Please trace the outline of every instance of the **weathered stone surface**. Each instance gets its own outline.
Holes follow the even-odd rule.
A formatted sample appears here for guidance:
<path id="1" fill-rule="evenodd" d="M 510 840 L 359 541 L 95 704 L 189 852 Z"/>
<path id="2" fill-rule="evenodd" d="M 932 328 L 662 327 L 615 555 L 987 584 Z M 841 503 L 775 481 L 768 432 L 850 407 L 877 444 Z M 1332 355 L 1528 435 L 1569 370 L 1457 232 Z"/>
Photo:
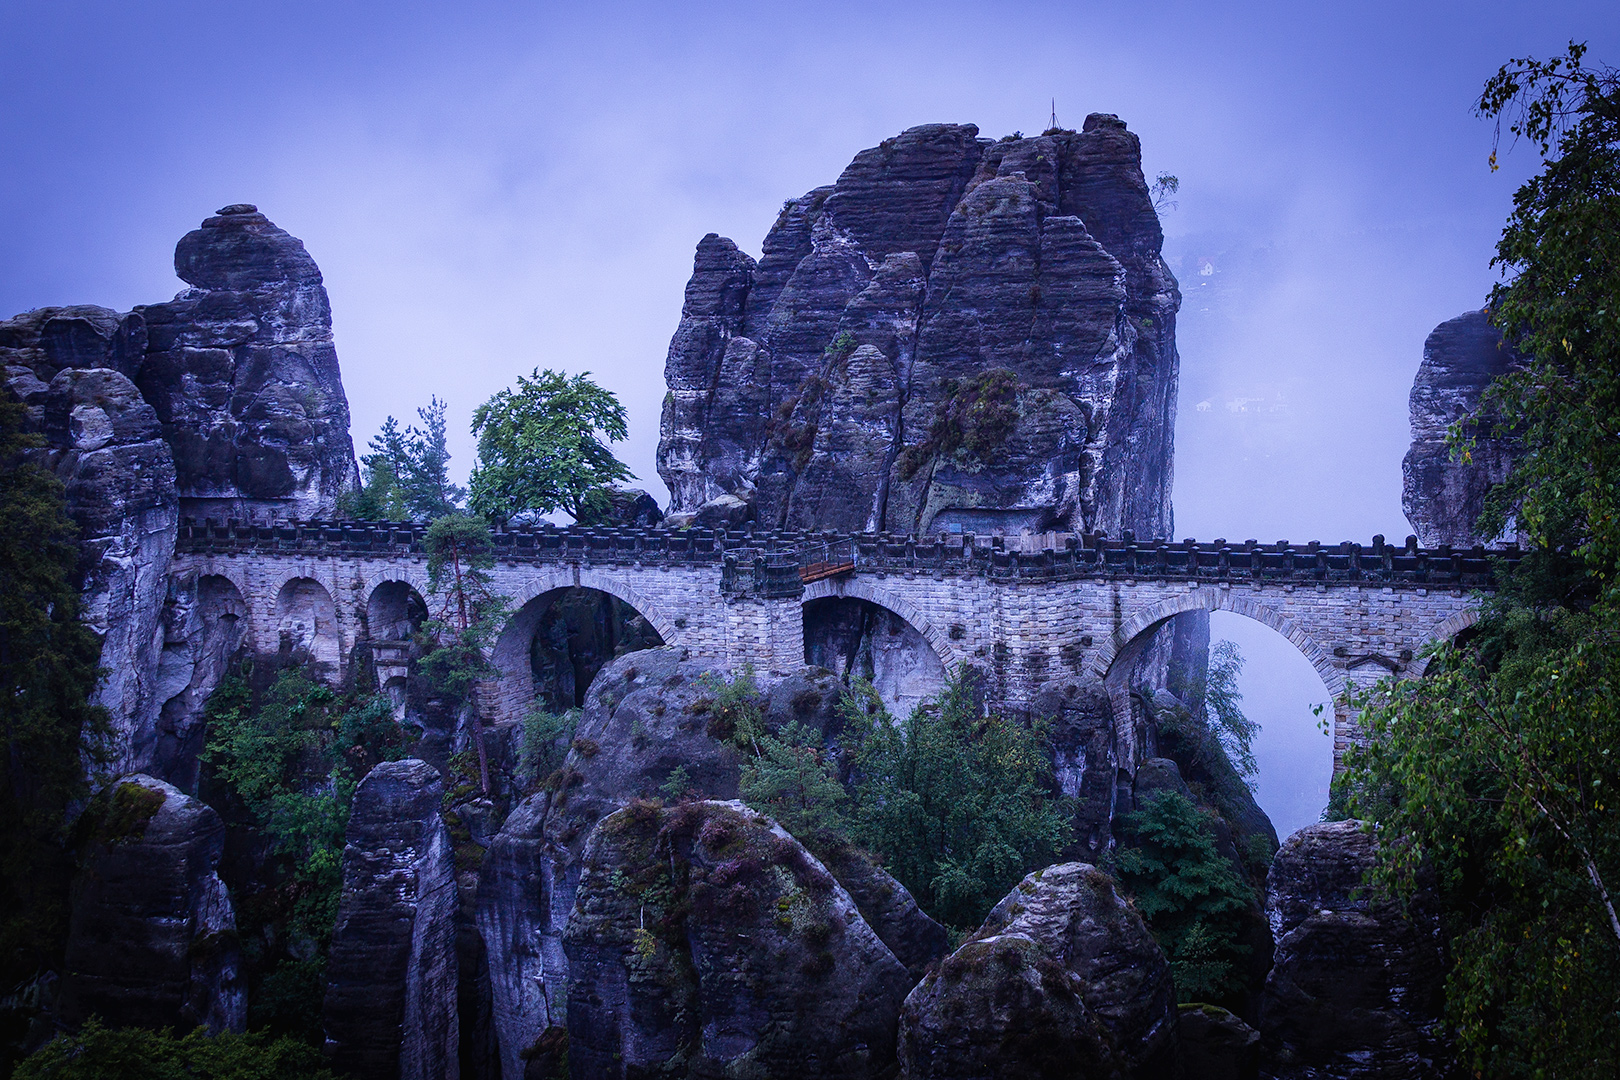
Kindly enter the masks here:
<path id="1" fill-rule="evenodd" d="M 0 324 L 0 360 L 5 361 L 7 387 L 27 408 L 30 427 L 42 435 L 46 444 L 35 455 L 64 482 L 68 514 L 80 528 L 82 591 L 86 620 L 102 639 L 101 665 L 108 673 L 96 697 L 110 711 L 114 734 L 114 764 L 123 771 L 145 770 L 167 775 L 143 750 L 164 700 L 157 675 L 161 638 L 159 626 L 178 521 L 174 462 L 155 413 L 123 370 L 134 368 L 145 333 L 131 335 L 140 318 L 89 307 L 37 310 Z"/>
<path id="2" fill-rule="evenodd" d="M 147 345 L 135 380 L 155 408 L 174 453 L 182 508 L 192 516 L 325 517 L 334 514 L 338 497 L 357 483 L 348 412 L 332 337 L 330 308 L 320 272 L 300 241 L 275 226 L 251 204 L 227 206 L 179 241 L 175 255 L 176 273 L 191 286 L 169 302 L 135 309 L 146 323 Z"/>
<path id="3" fill-rule="evenodd" d="M 570 1072 L 576 1079 L 641 1076 L 665 1070 L 689 1076 L 874 1077 L 892 1068 L 897 1014 L 910 982 L 905 969 L 864 920 L 850 896 L 818 861 L 774 823 L 737 802 L 706 801 L 665 808 L 640 802 L 601 821 L 584 850 L 584 873 L 564 940 L 571 971 L 568 1017 Z"/>
<path id="4" fill-rule="evenodd" d="M 635 799 L 659 796 L 677 770 L 683 770 L 688 794 L 725 800 L 737 797 L 741 754 L 725 739 L 731 719 L 712 708 L 719 674 L 712 663 L 686 659 L 682 649 L 658 647 L 623 656 L 606 665 L 591 684 L 572 750 L 554 782 L 556 790 L 531 796 L 512 813 L 493 842 L 482 868 L 477 919 L 488 950 L 495 1022 L 505 1076 L 521 1075 L 521 1056 L 549 1027 L 562 1025 L 568 1003 L 568 960 L 561 943 L 580 877 L 584 845 L 597 821 Z M 856 851 L 828 851 L 832 869 L 880 938 L 909 966 L 920 966 L 943 953 L 944 931 L 918 908 L 905 889 Z M 837 709 L 842 686 L 829 671 L 808 668 L 761 680 L 763 723 L 771 731 L 795 721 L 820 734 L 825 745 L 837 756 L 842 721 Z"/>
<path id="5" fill-rule="evenodd" d="M 323 1012 L 327 1051 L 335 1067 L 361 1078 L 416 1080 L 458 1077 L 457 963 L 455 933 L 457 893 L 450 839 L 439 813 L 444 789 L 439 773 L 425 762 L 410 759 L 380 764 L 362 780 L 354 799 L 344 850 L 343 889 L 327 966 L 328 983 Z"/>
<path id="6" fill-rule="evenodd" d="M 1170 466 L 1177 364 L 1173 326 L 1180 293 L 1159 254 L 1162 236 L 1140 168 L 1140 144 L 1116 117 L 1090 116 L 1083 131 L 991 142 L 970 125 L 924 125 L 859 154 L 836 183 L 785 204 L 758 265 L 713 234 L 700 243 L 680 327 L 671 343 L 659 468 L 672 493 L 671 516 L 684 515 L 731 494 L 761 523 L 812 528 L 989 531 L 1054 528 L 1170 536 Z M 987 399 L 989 410 L 951 410 L 962 395 Z"/>
<path id="7" fill-rule="evenodd" d="M 1098 1017 L 1086 1007 L 1082 978 L 1059 963 L 1026 933 L 1007 933 L 972 939 L 945 960 L 937 972 L 926 977 L 907 997 L 901 1016 L 898 1054 L 903 1080 L 1020 1080 L 1027 1077 L 1055 1080 L 1073 1078 L 1116 1080 L 1127 1075 Z"/>
<path id="8" fill-rule="evenodd" d="M 1168 961 L 1135 911 L 1116 890 L 1112 878 L 1084 862 L 1051 866 L 1026 876 L 988 915 L 977 936 L 1024 934 L 1039 945 L 1046 955 L 1077 977 L 1087 1007 L 1099 1018 L 1128 1076 L 1146 1078 L 1172 1075 L 1177 1048 L 1175 996 Z"/>
<path id="9" fill-rule="evenodd" d="M 73 886 L 70 930 L 65 956 L 61 1014 L 71 1024 L 95 1014 L 111 1025 L 206 1027 L 211 1031 L 241 1030 L 246 1018 L 246 987 L 239 973 L 234 912 L 226 889 L 216 871 L 224 846 L 224 825 L 216 811 L 161 781 L 137 773 L 110 784 L 92 802 L 79 822 L 80 870 Z"/>
<path id="10" fill-rule="evenodd" d="M 1388 1080 L 1440 1076 L 1446 1051 L 1442 1038 L 1444 956 L 1438 919 L 1420 899 L 1408 913 L 1398 902 L 1380 900 L 1364 892 L 1362 878 L 1376 858 L 1376 842 L 1359 821 L 1346 821 L 1308 826 L 1292 835 L 1280 848 L 1270 872 L 1267 907 L 1276 943 L 1275 964 L 1266 982 L 1259 1022 L 1265 1073 L 1280 1080 Z"/>
<path id="11" fill-rule="evenodd" d="M 633 488 L 614 488 L 609 494 L 609 505 L 601 523 L 614 526 L 651 528 L 660 524 L 664 515 L 656 500 L 645 490 Z"/>
<path id="12" fill-rule="evenodd" d="M 1478 413 L 1483 393 L 1493 379 L 1514 369 L 1521 361 L 1483 311 L 1473 311 L 1439 324 L 1424 342 L 1423 358 L 1410 394 L 1411 446 L 1403 462 L 1402 507 L 1423 546 L 1449 544 L 1462 549 L 1497 539 L 1480 535 L 1476 526 L 1489 490 L 1507 477 L 1517 450 L 1513 440 L 1495 434 L 1489 414 L 1471 434 L 1475 442 L 1468 462 L 1454 460 L 1446 439 L 1449 426 Z"/>
<path id="13" fill-rule="evenodd" d="M 1184 1075 L 1191 1080 L 1253 1080 L 1258 1074 L 1260 1051 L 1260 1034 L 1229 1011 L 1209 1004 L 1190 1004 L 1179 1007 L 1179 1039 Z"/>

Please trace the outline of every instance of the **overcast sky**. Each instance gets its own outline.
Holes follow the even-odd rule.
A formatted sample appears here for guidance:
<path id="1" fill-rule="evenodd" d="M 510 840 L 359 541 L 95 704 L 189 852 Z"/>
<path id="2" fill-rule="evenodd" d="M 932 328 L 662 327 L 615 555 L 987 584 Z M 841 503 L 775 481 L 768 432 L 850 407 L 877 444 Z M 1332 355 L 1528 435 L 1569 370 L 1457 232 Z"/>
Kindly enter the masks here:
<path id="1" fill-rule="evenodd" d="M 1409 389 L 1425 335 L 1437 322 L 1479 305 L 1494 278 L 1488 263 L 1514 188 L 1536 163 L 1522 146 L 1495 175 L 1486 168 L 1492 130 L 1469 111 L 1481 83 L 1508 57 L 1558 53 L 1570 37 L 1589 41 L 1596 59 L 1620 62 L 1620 5 L 1610 2 L 1281 4 L 609 4 L 83 3 L 0 1 L 0 317 L 49 304 L 94 303 L 124 309 L 174 294 L 173 243 L 221 205 L 250 201 L 306 244 L 325 274 L 358 449 L 389 413 L 406 418 L 433 393 L 449 400 L 458 468 L 470 465 L 466 418 L 479 402 L 534 366 L 590 371 L 627 403 L 632 434 L 620 454 L 662 500 L 654 465 L 663 364 L 697 239 L 715 230 L 754 254 L 784 199 L 833 180 L 856 152 L 919 122 L 974 122 L 988 137 L 1046 128 L 1054 96 L 1059 122 L 1077 128 L 1088 111 L 1116 112 L 1143 138 L 1146 171 L 1179 176 L 1178 206 L 1165 214 L 1166 253 L 1184 288 L 1175 498 L 1179 536 L 1339 541 L 1408 534 L 1399 499 Z M 1284 831 L 1310 817 L 1326 751 L 1293 687 L 1298 662 L 1263 635 L 1245 644 L 1250 702 L 1279 714 L 1274 727 L 1318 740 L 1263 746 L 1262 796 Z"/>

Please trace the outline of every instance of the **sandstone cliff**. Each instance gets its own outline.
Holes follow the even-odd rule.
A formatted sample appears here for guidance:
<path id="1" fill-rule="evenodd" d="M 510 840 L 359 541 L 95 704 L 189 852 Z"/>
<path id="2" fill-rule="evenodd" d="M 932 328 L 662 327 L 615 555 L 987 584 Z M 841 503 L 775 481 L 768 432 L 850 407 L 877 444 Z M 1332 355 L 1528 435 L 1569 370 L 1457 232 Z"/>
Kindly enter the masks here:
<path id="1" fill-rule="evenodd" d="M 27 406 L 31 426 L 46 439 L 40 454 L 66 485 L 68 511 L 81 530 L 83 588 L 89 622 L 102 637 L 102 665 L 109 674 L 97 697 L 111 712 L 117 737 L 114 764 L 122 771 L 145 771 L 193 788 L 201 707 L 237 641 L 199 631 L 201 611 L 231 604 L 230 598 L 199 597 L 197 581 L 171 581 L 170 568 L 179 517 L 307 518 L 334 514 L 339 496 L 357 483 L 348 412 L 332 338 L 330 310 L 319 269 L 300 243 L 247 204 L 228 206 L 178 242 L 175 269 L 189 287 L 170 301 L 122 313 L 95 306 L 42 308 L 0 323 L 0 357 L 7 391 Z"/>
<path id="2" fill-rule="evenodd" d="M 672 494 L 672 511 L 801 528 L 909 531 L 1081 530 L 1169 537 L 1172 442 L 1178 362 L 1173 333 L 1180 291 L 1160 255 L 1162 234 L 1140 166 L 1140 141 L 1113 115 L 1093 114 L 1080 132 L 1058 131 L 1034 138 L 981 139 L 974 125 L 919 126 L 859 154 L 836 183 L 787 202 L 756 261 L 713 234 L 700 241 L 680 323 L 670 346 L 658 468 Z"/>
<path id="3" fill-rule="evenodd" d="M 1425 341 L 1423 359 L 1410 394 L 1412 444 L 1403 462 L 1402 507 L 1423 546 L 1449 544 L 1462 549 L 1497 540 L 1478 533 L 1477 522 L 1490 489 L 1507 478 L 1516 450 L 1513 440 L 1494 433 L 1490 414 L 1480 414 L 1482 423 L 1470 433 L 1475 441 L 1467 462 L 1455 459 L 1446 438 L 1449 427 L 1458 421 L 1479 414 L 1482 396 L 1492 380 L 1512 370 L 1521 361 L 1483 311 L 1471 311 L 1438 325 Z"/>

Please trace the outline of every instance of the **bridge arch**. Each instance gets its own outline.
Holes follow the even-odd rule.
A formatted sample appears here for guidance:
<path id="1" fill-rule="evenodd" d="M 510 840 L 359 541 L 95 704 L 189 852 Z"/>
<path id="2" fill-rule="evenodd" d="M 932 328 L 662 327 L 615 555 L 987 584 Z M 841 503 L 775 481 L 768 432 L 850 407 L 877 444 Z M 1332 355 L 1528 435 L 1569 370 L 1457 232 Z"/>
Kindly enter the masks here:
<path id="1" fill-rule="evenodd" d="M 327 586 L 314 577 L 299 574 L 284 581 L 277 594 L 273 609 L 278 648 L 307 649 L 318 668 L 327 676 L 336 676 L 342 662 L 343 642 L 335 601 Z"/>
<path id="2" fill-rule="evenodd" d="M 490 649 L 490 659 L 497 672 L 493 680 L 495 713 L 500 720 L 517 720 L 523 717 L 536 697 L 536 636 L 544 619 L 551 615 L 554 603 L 572 590 L 590 590 L 618 601 L 643 619 L 663 644 L 678 644 L 680 633 L 673 620 L 638 590 L 618 578 L 587 568 L 564 567 L 528 579 L 511 598 L 513 612 Z"/>
<path id="3" fill-rule="evenodd" d="M 859 666 L 862 676 L 869 679 L 891 713 L 902 717 L 941 690 L 957 658 L 946 637 L 933 628 L 915 604 L 885 589 L 857 580 L 813 582 L 806 590 L 801 601 L 804 662 L 830 668 L 846 678 Z"/>
<path id="4" fill-rule="evenodd" d="M 1432 643 L 1449 641 L 1478 623 L 1482 613 L 1478 607 L 1471 607 L 1454 614 L 1436 625 L 1427 635 L 1427 640 Z M 1410 673 L 1415 677 L 1425 674 L 1431 658 L 1427 655 L 1421 655 L 1414 660 L 1410 666 Z"/>
<path id="5" fill-rule="evenodd" d="M 1149 606 L 1123 622 L 1121 626 L 1099 650 L 1093 664 L 1093 670 L 1099 678 L 1107 679 L 1117 660 L 1130 644 L 1148 631 L 1177 614 L 1200 610 L 1212 611 L 1225 610 L 1246 616 L 1277 631 L 1299 650 L 1312 664 L 1335 699 L 1345 692 L 1347 683 L 1343 670 L 1334 664 L 1330 652 L 1318 642 L 1296 621 L 1272 605 L 1217 589 L 1198 589 Z"/>

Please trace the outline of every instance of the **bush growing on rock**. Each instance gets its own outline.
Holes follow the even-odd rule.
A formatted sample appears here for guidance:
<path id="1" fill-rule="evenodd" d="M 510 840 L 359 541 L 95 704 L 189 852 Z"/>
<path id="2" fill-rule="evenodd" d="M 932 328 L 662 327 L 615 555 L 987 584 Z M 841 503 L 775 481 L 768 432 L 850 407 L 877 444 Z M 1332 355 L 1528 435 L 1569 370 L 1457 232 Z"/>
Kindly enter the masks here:
<path id="1" fill-rule="evenodd" d="M 18 1065 L 13 1080 L 336 1080 L 319 1051 L 288 1036 L 268 1041 L 263 1035 L 226 1033 L 210 1037 L 200 1028 L 184 1036 L 135 1028 L 109 1028 L 91 1018 L 77 1034 L 63 1034 Z"/>

